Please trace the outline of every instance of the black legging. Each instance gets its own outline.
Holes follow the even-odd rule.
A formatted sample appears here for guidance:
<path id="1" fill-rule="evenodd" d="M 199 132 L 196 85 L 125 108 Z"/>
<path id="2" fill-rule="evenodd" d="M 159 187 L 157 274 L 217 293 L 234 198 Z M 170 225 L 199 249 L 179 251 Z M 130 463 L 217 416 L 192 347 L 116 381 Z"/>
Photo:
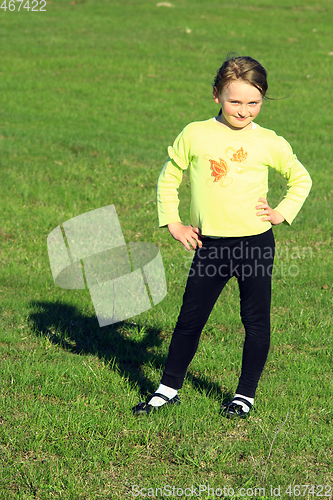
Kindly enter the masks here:
<path id="1" fill-rule="evenodd" d="M 210 238 L 202 238 L 203 246 L 195 252 L 183 298 L 183 303 L 170 345 L 168 357 L 161 383 L 175 389 L 181 388 L 188 367 L 196 352 L 202 330 L 206 323 L 214 305 L 225 285 L 232 276 L 237 277 L 240 293 L 241 318 L 245 329 L 245 340 L 243 350 L 242 369 L 241 374 L 236 392 L 249 397 L 254 397 L 257 386 L 267 358 L 270 342 L 270 320 L 271 280 L 275 247 L 273 233 L 271 229 L 261 234 L 244 237 L 232 237 L 216 239 Z"/>

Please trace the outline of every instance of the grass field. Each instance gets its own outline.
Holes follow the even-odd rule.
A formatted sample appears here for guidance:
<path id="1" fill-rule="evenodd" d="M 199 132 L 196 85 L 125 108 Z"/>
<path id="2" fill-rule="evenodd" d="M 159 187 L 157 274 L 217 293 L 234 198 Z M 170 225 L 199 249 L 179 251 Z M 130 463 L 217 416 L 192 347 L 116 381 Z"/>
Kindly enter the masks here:
<path id="1" fill-rule="evenodd" d="M 171 0 L 172 7 L 158 6 L 156 1 L 106 0 L 46 1 L 46 11 L 34 12 L 7 0 L 7 10 L 0 8 L 0 201 L 1 321 L 0 344 L 0 500 L 83 500 L 139 498 L 275 498 L 333 498 L 332 457 L 332 139 L 333 5 L 331 0 L 246 0 L 226 1 Z M 228 51 L 257 58 L 269 71 L 269 95 L 278 100 L 265 102 L 257 122 L 285 137 L 312 176 L 314 188 L 293 225 L 276 227 L 277 252 L 272 305 L 272 345 L 256 396 L 256 410 L 247 421 L 230 422 L 219 417 L 220 403 L 234 393 L 240 371 L 243 331 L 239 315 L 237 283 L 231 280 L 213 310 L 180 394 L 182 406 L 147 418 L 133 419 L 130 408 L 156 389 L 161 376 L 186 281 L 189 254 L 163 229 L 158 229 L 155 195 L 157 178 L 167 156 L 167 147 L 187 123 L 212 117 L 218 110 L 212 99 L 211 82 Z M 93 209 L 114 203 L 126 240 L 157 243 L 162 253 L 169 293 L 159 305 L 140 315 L 108 327 L 99 328 L 88 290 L 66 290 L 55 287 L 49 265 L 46 243 L 49 232 L 64 221 Z M 285 182 L 273 172 L 270 178 L 269 200 L 273 205 L 283 196 Z M 189 182 L 187 176 L 181 187 L 181 217 L 188 223 Z"/>

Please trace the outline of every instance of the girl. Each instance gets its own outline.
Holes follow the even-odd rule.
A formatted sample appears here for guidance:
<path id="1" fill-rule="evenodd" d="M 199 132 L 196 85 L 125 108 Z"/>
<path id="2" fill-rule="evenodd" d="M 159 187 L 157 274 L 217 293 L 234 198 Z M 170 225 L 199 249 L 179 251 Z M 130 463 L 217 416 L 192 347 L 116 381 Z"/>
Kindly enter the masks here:
<path id="1" fill-rule="evenodd" d="M 205 121 L 191 123 L 184 128 L 168 151 L 169 157 L 159 177 L 157 190 L 159 223 L 160 227 L 167 226 L 173 238 L 181 242 L 188 251 L 192 247 L 195 251 L 183 299 L 183 303 L 172 338 L 165 368 L 160 385 L 147 403 L 140 403 L 132 409 L 134 414 L 147 414 L 163 405 L 180 403 L 177 392 L 182 386 L 187 368 L 197 349 L 201 332 L 220 293 L 230 278 L 236 276 L 239 285 L 241 318 L 245 329 L 241 375 L 235 395 L 230 403 L 221 407 L 222 414 L 229 418 L 238 417 L 245 418 L 253 405 L 257 385 L 265 364 L 270 344 L 270 319 L 271 281 L 274 253 L 274 239 L 271 227 L 284 222 L 291 224 L 304 202 L 311 188 L 311 180 L 308 173 L 293 153 L 289 144 L 270 130 L 261 127 L 253 122 L 259 113 L 268 88 L 266 71 L 260 63 L 250 57 L 228 57 L 216 75 L 213 88 L 214 101 L 222 106 L 218 116 Z M 268 188 L 268 167 L 276 169 L 288 180 L 288 188 L 284 198 L 274 210 L 269 206 L 266 199 Z M 182 179 L 182 172 L 190 167 L 191 193 L 191 225 L 183 226 L 178 214 L 178 189 Z"/>

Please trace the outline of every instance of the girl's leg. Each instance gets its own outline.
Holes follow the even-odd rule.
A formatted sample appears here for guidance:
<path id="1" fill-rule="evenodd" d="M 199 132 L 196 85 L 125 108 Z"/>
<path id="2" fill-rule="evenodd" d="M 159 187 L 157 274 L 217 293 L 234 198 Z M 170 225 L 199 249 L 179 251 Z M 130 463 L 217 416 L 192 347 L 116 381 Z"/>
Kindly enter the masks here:
<path id="1" fill-rule="evenodd" d="M 219 268 L 219 260 L 216 255 L 216 247 L 214 240 L 206 239 L 201 249 L 197 249 L 191 267 L 183 299 L 183 303 L 173 335 L 169 349 L 169 352 L 161 383 L 169 387 L 176 389 L 181 388 L 184 380 L 187 368 L 194 356 L 197 349 L 202 330 L 208 319 L 214 305 L 223 288 L 230 277 L 230 273 L 223 268 Z"/>
<path id="2" fill-rule="evenodd" d="M 242 369 L 236 393 L 250 398 L 254 398 L 256 389 L 267 358 L 270 342 L 270 315 L 271 293 L 271 278 L 273 266 L 274 252 L 274 239 L 272 229 L 254 238 L 249 249 L 249 258 L 244 261 L 238 273 L 238 280 L 240 293 L 241 315 L 242 320 L 245 330 L 245 340 L 243 350 Z"/>

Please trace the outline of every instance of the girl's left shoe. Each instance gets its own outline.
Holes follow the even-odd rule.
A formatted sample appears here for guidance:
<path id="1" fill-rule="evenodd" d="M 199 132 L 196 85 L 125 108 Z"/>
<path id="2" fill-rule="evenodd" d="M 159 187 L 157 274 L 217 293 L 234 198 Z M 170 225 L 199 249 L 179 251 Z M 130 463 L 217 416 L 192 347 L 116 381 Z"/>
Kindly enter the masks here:
<path id="1" fill-rule="evenodd" d="M 248 401 L 242 398 L 238 397 L 237 397 L 228 404 L 226 405 L 222 405 L 221 408 L 220 413 L 227 418 L 240 418 L 244 419 L 247 418 L 251 410 L 255 410 L 252 404 Z M 244 411 L 243 407 L 241 404 L 237 404 L 238 401 L 246 405 L 249 409 L 248 411 Z"/>
<path id="2" fill-rule="evenodd" d="M 153 397 L 158 397 L 162 398 L 165 402 L 163 405 L 159 406 L 154 406 L 146 402 L 142 402 L 132 408 L 133 415 L 140 415 L 145 414 L 147 415 L 153 412 L 157 411 L 166 406 L 171 404 L 172 405 L 180 405 L 181 403 L 180 399 L 179 399 L 178 395 L 174 396 L 173 398 L 169 398 L 163 394 L 159 393 L 155 393 L 149 398 L 149 402 Z"/>

